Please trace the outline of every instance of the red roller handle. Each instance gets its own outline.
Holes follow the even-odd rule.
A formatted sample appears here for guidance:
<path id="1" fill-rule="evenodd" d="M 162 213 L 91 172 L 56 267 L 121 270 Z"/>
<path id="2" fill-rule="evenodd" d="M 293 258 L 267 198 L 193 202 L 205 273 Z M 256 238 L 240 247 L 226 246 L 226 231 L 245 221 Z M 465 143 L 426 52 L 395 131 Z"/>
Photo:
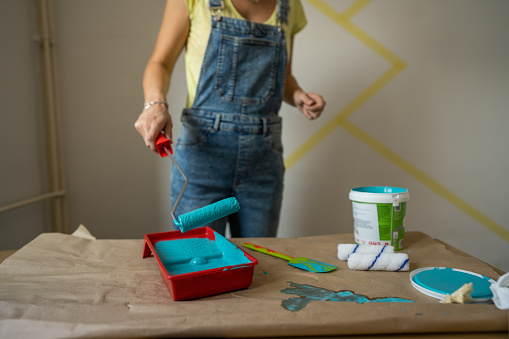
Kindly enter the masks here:
<path id="1" fill-rule="evenodd" d="M 167 148 L 169 150 L 172 155 L 173 151 L 171 145 L 171 141 L 164 136 L 164 135 L 160 133 L 157 137 L 156 140 L 156 147 L 158 152 L 161 157 L 165 157 L 168 155 L 166 151 Z"/>

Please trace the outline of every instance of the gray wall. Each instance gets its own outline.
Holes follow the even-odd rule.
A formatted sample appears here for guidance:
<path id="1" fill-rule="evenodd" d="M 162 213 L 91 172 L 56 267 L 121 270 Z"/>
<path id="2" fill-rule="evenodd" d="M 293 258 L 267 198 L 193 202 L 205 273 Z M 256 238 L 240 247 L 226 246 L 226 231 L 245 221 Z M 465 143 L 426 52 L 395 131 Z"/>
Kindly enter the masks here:
<path id="1" fill-rule="evenodd" d="M 45 159 L 44 108 L 41 84 L 41 63 L 39 55 L 39 45 L 34 42 L 33 38 L 38 32 L 35 1 L 18 1 L 0 0 L 0 141 L 0 207 L 47 192 L 49 188 Z M 25 207 L 0 214 L 0 249 L 13 249 L 18 248 L 42 232 L 51 230 L 49 204 L 46 200 Z"/>
<path id="2" fill-rule="evenodd" d="M 509 170 L 508 152 L 509 104 L 509 23 L 504 16 L 509 11 L 509 2 L 502 0 L 441 0 L 303 1 L 310 24 L 296 37 L 294 71 L 304 89 L 323 94 L 328 104 L 322 118 L 310 123 L 293 108 L 285 105 L 282 111 L 287 172 L 282 220 L 279 236 L 286 237 L 352 232 L 353 223 L 349 190 L 356 186 L 387 185 L 409 188 L 411 196 L 407 213 L 407 230 L 425 232 L 504 270 L 509 270 L 509 182 L 506 177 Z M 54 0 L 53 4 L 56 31 L 70 230 L 83 223 L 97 238 L 140 238 L 147 233 L 169 230 L 171 225 L 169 194 L 169 162 L 149 152 L 133 127 L 143 102 L 141 79 L 145 65 L 154 45 L 164 6 L 162 0 Z M 12 67 L 3 62 L 0 82 L 3 108 L 0 129 L 2 153 L 1 182 L 0 203 L 8 203 L 45 189 L 44 152 L 34 146 L 41 140 L 41 99 L 36 83 L 39 71 L 37 52 L 30 40 L 35 23 L 28 1 L 1 1 L 1 12 L 22 13 L 23 20 L 0 20 L 2 47 L 5 41 L 18 48 L 2 55 Z M 49 227 L 43 203 L 0 215 L 1 248 L 18 247 Z M 185 102 L 185 81 L 181 58 L 173 77 L 168 100 L 178 129 L 178 114 Z M 3 29 L 6 24 L 16 40 Z M 25 140 L 18 137 L 23 133 L 30 135 Z"/>

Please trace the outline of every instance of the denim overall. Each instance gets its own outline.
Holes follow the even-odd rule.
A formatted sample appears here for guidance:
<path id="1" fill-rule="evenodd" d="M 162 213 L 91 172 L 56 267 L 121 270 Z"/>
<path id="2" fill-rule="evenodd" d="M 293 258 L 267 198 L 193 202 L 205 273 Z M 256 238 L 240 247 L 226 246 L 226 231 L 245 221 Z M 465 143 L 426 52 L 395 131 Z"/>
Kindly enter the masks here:
<path id="1" fill-rule="evenodd" d="M 211 32 L 203 61 L 195 99 L 191 108 L 184 109 L 181 117 L 182 125 L 175 147 L 175 158 L 188 178 L 189 183 L 177 208 L 176 215 L 184 214 L 231 196 L 237 197 L 241 211 L 207 225 L 224 236 L 227 220 L 233 237 L 263 237 L 276 236 L 279 222 L 283 187 L 284 168 L 281 138 L 281 119 L 278 114 L 282 101 L 286 75 L 287 55 L 285 35 L 282 24 L 287 22 L 288 2 L 284 0 L 278 1 L 278 26 L 269 25 L 220 16 L 221 1 L 210 0 L 211 18 Z M 173 165 L 171 185 L 171 199 L 175 201 L 184 184 L 182 176 Z"/>

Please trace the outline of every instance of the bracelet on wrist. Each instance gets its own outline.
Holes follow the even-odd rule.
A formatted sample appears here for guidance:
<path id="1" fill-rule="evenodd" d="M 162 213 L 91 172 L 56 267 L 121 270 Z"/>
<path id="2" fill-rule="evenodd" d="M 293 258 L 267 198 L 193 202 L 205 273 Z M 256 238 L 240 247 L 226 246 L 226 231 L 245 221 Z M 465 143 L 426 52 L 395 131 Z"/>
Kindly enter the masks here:
<path id="1" fill-rule="evenodd" d="M 159 104 L 164 104 L 168 109 L 168 105 L 166 101 L 164 100 L 159 100 L 157 101 L 153 101 L 149 102 L 144 105 L 144 110 L 145 110 L 154 105 Z"/>

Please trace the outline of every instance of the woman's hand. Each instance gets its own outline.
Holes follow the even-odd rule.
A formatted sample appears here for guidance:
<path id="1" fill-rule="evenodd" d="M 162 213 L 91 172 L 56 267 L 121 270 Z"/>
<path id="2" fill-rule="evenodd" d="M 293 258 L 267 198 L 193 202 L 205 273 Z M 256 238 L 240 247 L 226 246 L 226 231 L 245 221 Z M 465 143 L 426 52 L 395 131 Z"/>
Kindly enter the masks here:
<path id="1" fill-rule="evenodd" d="M 172 140 L 172 120 L 167 107 L 163 100 L 168 92 L 170 84 L 171 75 L 176 61 L 185 45 L 189 31 L 189 14 L 184 0 L 167 0 L 164 16 L 154 51 L 148 62 L 144 73 L 143 82 L 144 99 L 148 102 L 153 102 L 153 104 L 143 110 L 139 116 L 135 124 L 135 128 L 142 137 L 147 147 L 156 152 L 155 139 L 162 131 L 167 139 Z"/>
<path id="2" fill-rule="evenodd" d="M 172 140 L 172 121 L 165 104 L 155 104 L 142 111 L 134 125 L 139 134 L 141 135 L 147 147 L 149 147 L 152 151 L 157 152 L 155 144 L 155 139 L 162 131 L 167 139 Z"/>
<path id="3" fill-rule="evenodd" d="M 308 119 L 312 120 L 318 118 L 321 114 L 324 109 L 326 103 L 321 95 L 314 93 L 304 92 L 301 90 L 296 90 L 293 98 L 295 105 Z"/>

